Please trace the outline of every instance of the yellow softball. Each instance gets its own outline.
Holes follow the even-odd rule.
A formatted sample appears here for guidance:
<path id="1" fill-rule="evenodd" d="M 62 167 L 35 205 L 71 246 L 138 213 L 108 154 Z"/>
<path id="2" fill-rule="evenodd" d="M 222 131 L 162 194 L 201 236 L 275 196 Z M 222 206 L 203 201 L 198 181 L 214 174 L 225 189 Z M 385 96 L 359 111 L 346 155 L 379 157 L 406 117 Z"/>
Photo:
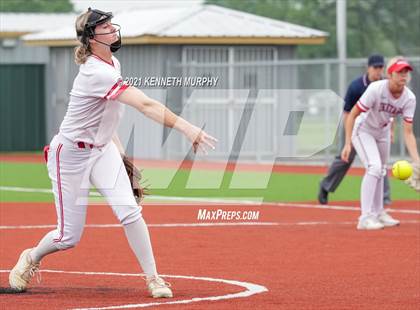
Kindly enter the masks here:
<path id="1" fill-rule="evenodd" d="M 392 173 L 394 177 L 399 179 L 401 180 L 405 180 L 409 178 L 412 175 L 413 169 L 411 165 L 408 161 L 402 160 L 395 162 L 392 167 Z"/>

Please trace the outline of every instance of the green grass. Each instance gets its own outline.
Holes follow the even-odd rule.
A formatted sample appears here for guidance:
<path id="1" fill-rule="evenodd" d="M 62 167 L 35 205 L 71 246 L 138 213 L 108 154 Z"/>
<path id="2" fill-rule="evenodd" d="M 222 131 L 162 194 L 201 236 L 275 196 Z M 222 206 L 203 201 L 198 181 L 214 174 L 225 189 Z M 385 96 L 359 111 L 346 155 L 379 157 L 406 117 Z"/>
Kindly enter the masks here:
<path id="1" fill-rule="evenodd" d="M 171 196 L 228 198 L 248 198 L 263 197 L 265 201 L 291 202 L 296 201 L 312 201 L 316 200 L 319 182 L 323 176 L 306 174 L 269 174 L 261 172 L 237 172 L 233 176 L 232 172 L 198 170 L 191 172 L 183 170 L 165 169 L 144 169 L 144 175 L 151 185 L 151 195 Z M 41 163 L 18 163 L 0 162 L 0 186 L 50 189 L 51 185 L 45 165 Z M 361 177 L 347 175 L 343 182 L 335 193 L 330 195 L 330 200 L 359 200 Z M 0 202 L 51 202 L 53 198 L 52 194 L 44 193 L 36 193 L 16 192 L 0 190 Z M 419 195 L 399 180 L 391 179 L 392 200 L 412 200 L 419 199 Z"/>
<path id="2" fill-rule="evenodd" d="M 50 188 L 51 184 L 48 176 L 47 171 L 46 165 L 39 163 L 18 163 L 0 162 L 0 186 L 14 186 L 18 187 L 41 188 Z"/>

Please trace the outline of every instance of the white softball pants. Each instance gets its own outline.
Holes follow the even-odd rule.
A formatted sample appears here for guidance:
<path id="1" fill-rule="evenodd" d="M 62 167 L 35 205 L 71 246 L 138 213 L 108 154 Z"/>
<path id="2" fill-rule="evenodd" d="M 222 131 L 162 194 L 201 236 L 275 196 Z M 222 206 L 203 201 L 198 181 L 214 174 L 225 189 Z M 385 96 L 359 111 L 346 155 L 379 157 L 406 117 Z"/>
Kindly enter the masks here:
<path id="1" fill-rule="evenodd" d="M 62 250 L 73 247 L 80 241 L 84 227 L 90 186 L 93 185 L 106 199 L 121 224 L 126 225 L 133 223 L 141 218 L 141 207 L 137 205 L 131 189 L 131 185 L 118 150 L 113 141 L 102 147 L 92 147 L 80 148 L 77 144 L 58 134 L 52 139 L 49 150 L 47 166 L 54 193 L 57 216 L 57 228 L 54 233 L 54 241 L 57 248 Z"/>
<path id="2" fill-rule="evenodd" d="M 377 217 L 384 210 L 383 203 L 383 195 L 384 177 L 387 171 L 386 169 L 390 151 L 390 125 L 384 128 L 374 130 L 365 128 L 360 124 L 354 128 L 352 136 L 352 143 L 366 170 L 361 187 L 361 219 L 371 216 Z"/>

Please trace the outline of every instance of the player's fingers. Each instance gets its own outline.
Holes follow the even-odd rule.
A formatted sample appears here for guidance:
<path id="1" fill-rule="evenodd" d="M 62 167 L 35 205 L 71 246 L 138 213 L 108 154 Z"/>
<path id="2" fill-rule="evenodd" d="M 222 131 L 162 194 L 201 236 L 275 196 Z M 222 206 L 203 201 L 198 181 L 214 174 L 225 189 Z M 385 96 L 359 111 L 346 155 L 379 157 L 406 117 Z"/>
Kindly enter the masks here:
<path id="1" fill-rule="evenodd" d="M 214 137 L 210 135 L 205 132 L 203 132 L 204 136 L 209 140 L 213 142 L 218 142 L 218 140 Z"/>
<path id="2" fill-rule="evenodd" d="M 208 154 L 206 147 L 210 147 L 209 148 L 214 150 L 215 148 L 215 144 L 218 140 L 205 132 L 202 130 L 195 139 L 193 143 L 193 150 L 196 154 L 198 150 L 202 150 L 203 154 Z"/>
<path id="3" fill-rule="evenodd" d="M 205 137 L 209 140 L 213 141 L 214 142 L 218 142 L 218 140 L 214 137 L 210 135 L 206 132 L 203 130 L 201 130 L 197 136 L 197 138 L 204 137 Z"/>
<path id="4" fill-rule="evenodd" d="M 348 156 L 346 156 L 346 152 L 344 149 L 341 154 L 341 159 L 345 162 L 349 161 L 348 160 L 346 157 Z"/>
<path id="5" fill-rule="evenodd" d="M 204 154 L 207 155 L 208 153 L 206 149 L 202 144 L 198 142 L 194 142 L 193 145 L 193 151 L 196 155 L 199 150 Z"/>
<path id="6" fill-rule="evenodd" d="M 208 150 L 207 152 L 206 148 L 204 148 L 204 147 L 200 145 L 200 148 L 204 155 L 207 155 L 208 154 Z"/>
<path id="7" fill-rule="evenodd" d="M 209 147 L 210 148 L 214 150 L 215 148 L 214 142 L 213 141 L 208 139 L 207 137 L 203 137 L 202 142 L 203 143 Z"/>
<path id="8" fill-rule="evenodd" d="M 208 153 L 205 147 L 204 147 L 200 142 L 197 146 L 200 151 L 205 155 L 209 154 Z"/>

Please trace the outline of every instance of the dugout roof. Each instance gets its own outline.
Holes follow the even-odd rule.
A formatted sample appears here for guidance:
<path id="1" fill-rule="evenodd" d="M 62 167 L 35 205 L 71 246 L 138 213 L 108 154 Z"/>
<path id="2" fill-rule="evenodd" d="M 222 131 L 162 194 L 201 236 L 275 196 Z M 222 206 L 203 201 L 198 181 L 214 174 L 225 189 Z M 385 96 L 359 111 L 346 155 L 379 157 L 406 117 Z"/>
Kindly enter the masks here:
<path id="1" fill-rule="evenodd" d="M 145 8 L 127 11 L 116 12 L 113 22 L 121 25 L 123 44 L 222 44 L 283 45 L 316 44 L 324 44 L 328 33 L 294 24 L 280 21 L 218 6 L 201 4 L 188 7 L 157 7 Z M 23 39 L 28 45 L 65 46 L 72 46 L 77 44 L 75 37 L 74 22 L 75 16 L 71 21 L 63 20 L 53 24 L 53 29 L 25 35 Z M 63 27 L 59 25 L 69 25 Z"/>

